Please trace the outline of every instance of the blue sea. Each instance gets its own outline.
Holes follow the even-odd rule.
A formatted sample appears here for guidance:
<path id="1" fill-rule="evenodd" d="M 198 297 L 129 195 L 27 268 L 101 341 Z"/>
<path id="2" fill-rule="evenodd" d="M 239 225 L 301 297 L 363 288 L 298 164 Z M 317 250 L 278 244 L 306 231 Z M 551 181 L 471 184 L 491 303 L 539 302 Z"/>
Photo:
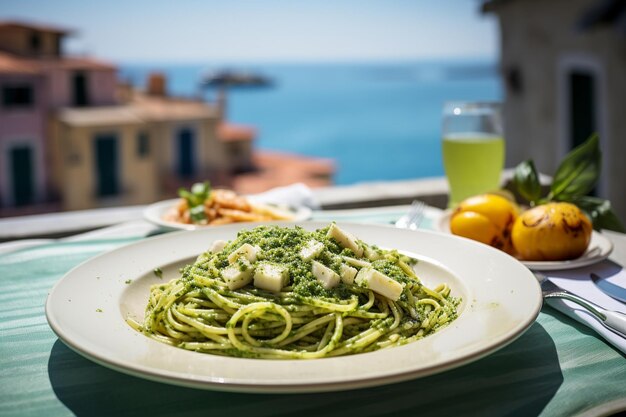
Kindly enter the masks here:
<path id="1" fill-rule="evenodd" d="M 229 89 L 227 115 L 230 121 L 255 126 L 258 132 L 256 147 L 260 149 L 283 151 L 335 159 L 337 167 L 334 183 L 347 184 L 365 181 L 409 179 L 443 175 L 440 146 L 441 114 L 443 103 L 449 100 L 500 100 L 503 94 L 495 60 L 443 60 L 441 61 L 333 63 L 261 64 L 196 64 L 192 65 L 132 64 L 121 65 L 119 76 L 142 88 L 149 72 L 158 70 L 168 75 L 168 91 L 173 94 L 188 96 L 201 94 L 209 100 L 214 99 L 215 91 L 199 88 L 202 75 L 213 71 L 225 69 L 251 71 L 269 77 L 274 83 L 269 87 Z"/>

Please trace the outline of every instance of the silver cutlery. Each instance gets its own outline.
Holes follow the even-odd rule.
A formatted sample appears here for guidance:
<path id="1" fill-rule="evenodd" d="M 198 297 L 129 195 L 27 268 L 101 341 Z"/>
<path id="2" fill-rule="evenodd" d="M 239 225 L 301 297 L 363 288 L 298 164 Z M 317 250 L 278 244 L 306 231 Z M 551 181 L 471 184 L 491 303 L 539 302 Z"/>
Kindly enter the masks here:
<path id="1" fill-rule="evenodd" d="M 546 300 L 553 298 L 559 298 L 571 301 L 586 309 L 596 319 L 607 328 L 620 335 L 626 338 L 626 314 L 614 311 L 607 310 L 581 297 L 571 293 L 559 287 L 548 279 L 545 275 L 535 272 L 535 275 L 541 286 L 543 298 Z"/>
<path id="2" fill-rule="evenodd" d="M 424 213 L 426 205 L 424 202 L 418 200 L 414 200 L 408 212 L 395 222 L 395 226 L 400 228 L 404 228 L 412 230 L 417 230 L 424 217 Z"/>
<path id="3" fill-rule="evenodd" d="M 615 299 L 624 303 L 626 303 L 626 288 L 621 287 L 606 280 L 594 273 L 591 273 L 590 276 L 595 285 L 602 291 L 606 294 Z"/>

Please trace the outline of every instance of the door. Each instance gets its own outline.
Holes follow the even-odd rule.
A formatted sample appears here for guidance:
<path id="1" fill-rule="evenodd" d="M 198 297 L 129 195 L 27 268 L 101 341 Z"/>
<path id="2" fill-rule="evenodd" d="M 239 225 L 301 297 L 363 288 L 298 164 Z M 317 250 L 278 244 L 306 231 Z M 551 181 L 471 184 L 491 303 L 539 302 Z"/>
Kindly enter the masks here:
<path id="1" fill-rule="evenodd" d="M 95 141 L 95 155 L 94 160 L 95 162 L 97 194 L 100 197 L 113 196 L 119 194 L 119 176 L 118 145 L 117 138 L 113 135 L 99 135 Z"/>
<path id="2" fill-rule="evenodd" d="M 89 105 L 89 97 L 88 90 L 87 75 L 83 72 L 75 72 L 72 76 L 72 102 L 74 106 L 79 107 L 83 107 Z"/>
<path id="3" fill-rule="evenodd" d="M 15 206 L 22 206 L 34 203 L 34 197 L 33 152 L 31 147 L 26 145 L 15 147 L 11 149 L 10 154 L 11 167 L 10 167 L 13 196 Z"/>
<path id="4" fill-rule="evenodd" d="M 177 140 L 178 144 L 178 174 L 182 177 L 187 178 L 193 176 L 195 172 L 194 159 L 194 151 L 193 153 L 195 139 L 192 129 L 183 129 L 179 131 Z"/>
<path id="5" fill-rule="evenodd" d="M 596 80 L 592 73 L 581 70 L 575 70 L 570 73 L 569 79 L 570 97 L 570 118 L 569 122 L 570 126 L 570 149 L 574 148 L 582 143 L 593 133 L 597 130 L 595 109 L 596 105 L 595 101 L 596 95 Z"/>

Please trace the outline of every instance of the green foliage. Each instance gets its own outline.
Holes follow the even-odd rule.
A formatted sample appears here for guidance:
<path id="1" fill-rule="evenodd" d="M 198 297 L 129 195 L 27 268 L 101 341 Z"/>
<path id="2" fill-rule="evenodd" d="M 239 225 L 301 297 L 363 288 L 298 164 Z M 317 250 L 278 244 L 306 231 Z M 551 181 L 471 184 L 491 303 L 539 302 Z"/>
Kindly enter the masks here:
<path id="1" fill-rule="evenodd" d="M 550 191 L 546 197 L 542 197 L 541 186 L 537 172 L 532 160 L 528 160 L 521 163 L 515 168 L 513 182 L 519 194 L 526 199 L 533 205 L 541 204 L 550 201 L 563 201 L 575 204 L 589 216 L 595 228 L 612 230 L 622 232 L 626 231 L 623 225 L 613 211 L 609 201 L 587 195 L 595 186 L 599 178 L 601 169 L 601 154 L 598 135 L 594 133 L 583 143 L 567 154 L 557 169 L 550 187 Z"/>
<path id="2" fill-rule="evenodd" d="M 541 196 L 541 186 L 538 174 L 532 160 L 526 160 L 518 165 L 515 169 L 513 180 L 515 187 L 521 196 L 534 204 L 538 203 Z"/>
<path id="3" fill-rule="evenodd" d="M 567 201 L 587 195 L 594 187 L 599 177 L 601 168 L 601 152 L 599 146 L 598 134 L 594 134 L 582 144 L 571 151 L 564 159 L 559 166 L 554 176 L 549 197 L 558 201 Z"/>
<path id="4" fill-rule="evenodd" d="M 626 233 L 626 230 L 623 225 L 612 210 L 610 201 L 592 196 L 584 196 L 573 199 L 571 202 L 575 204 L 589 215 L 596 229 L 606 229 Z"/>
<path id="5" fill-rule="evenodd" d="M 200 223 L 206 220 L 206 215 L 204 209 L 204 202 L 209 198 L 211 191 L 210 182 L 206 182 L 193 184 L 189 191 L 181 187 L 178 192 L 180 197 L 186 200 L 190 211 L 190 218 L 193 223 Z"/>

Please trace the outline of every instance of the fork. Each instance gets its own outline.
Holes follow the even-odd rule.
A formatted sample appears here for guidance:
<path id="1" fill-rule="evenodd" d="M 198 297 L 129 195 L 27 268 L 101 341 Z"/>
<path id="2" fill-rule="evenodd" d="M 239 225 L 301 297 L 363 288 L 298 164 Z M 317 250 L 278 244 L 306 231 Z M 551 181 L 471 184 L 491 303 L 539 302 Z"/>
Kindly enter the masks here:
<path id="1" fill-rule="evenodd" d="M 604 326 L 623 337 L 626 337 L 626 315 L 622 313 L 605 309 L 588 300 L 564 290 L 553 283 L 544 275 L 535 271 L 534 274 L 540 284 L 544 300 L 552 298 L 562 298 L 573 302 L 583 307 Z"/>
<path id="2" fill-rule="evenodd" d="M 422 222 L 424 215 L 426 204 L 419 200 L 413 200 L 413 201 L 408 212 L 395 222 L 395 226 L 400 228 L 404 228 L 412 230 L 416 230 Z"/>

